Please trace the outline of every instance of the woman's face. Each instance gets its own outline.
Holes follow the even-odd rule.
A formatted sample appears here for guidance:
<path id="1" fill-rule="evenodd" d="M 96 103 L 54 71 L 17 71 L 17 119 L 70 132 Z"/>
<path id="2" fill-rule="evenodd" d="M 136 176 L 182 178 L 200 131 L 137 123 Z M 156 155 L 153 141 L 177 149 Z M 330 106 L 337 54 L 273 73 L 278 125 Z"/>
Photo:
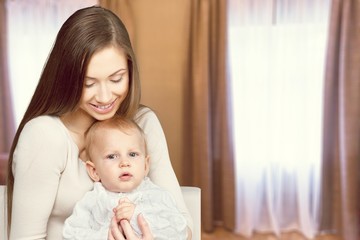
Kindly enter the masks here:
<path id="1" fill-rule="evenodd" d="M 95 53 L 91 58 L 85 76 L 83 89 L 79 107 L 81 109 L 93 118 L 97 120 L 104 120 L 113 117 L 127 95 L 129 88 L 129 72 L 126 55 L 122 49 L 113 46 L 109 46 Z"/>

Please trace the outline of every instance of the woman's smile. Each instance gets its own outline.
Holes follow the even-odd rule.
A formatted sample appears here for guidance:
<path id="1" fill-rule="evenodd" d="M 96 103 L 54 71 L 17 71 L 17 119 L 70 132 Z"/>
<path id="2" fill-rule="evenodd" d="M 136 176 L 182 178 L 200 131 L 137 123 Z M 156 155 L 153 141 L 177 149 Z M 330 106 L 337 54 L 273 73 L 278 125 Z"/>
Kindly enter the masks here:
<path id="1" fill-rule="evenodd" d="M 115 105 L 115 103 L 117 99 L 114 100 L 114 101 L 109 104 L 105 105 L 99 105 L 91 104 L 90 102 L 90 105 L 94 111 L 96 111 L 98 113 L 104 114 L 108 113 L 112 111 Z"/>

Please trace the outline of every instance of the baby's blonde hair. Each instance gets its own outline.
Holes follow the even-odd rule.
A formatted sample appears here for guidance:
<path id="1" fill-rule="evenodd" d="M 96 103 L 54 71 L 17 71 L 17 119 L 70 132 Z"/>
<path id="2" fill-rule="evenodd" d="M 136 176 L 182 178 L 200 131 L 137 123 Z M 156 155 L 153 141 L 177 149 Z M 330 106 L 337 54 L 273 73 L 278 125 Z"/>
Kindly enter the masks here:
<path id="1" fill-rule="evenodd" d="M 124 133 L 129 134 L 130 134 L 129 131 L 132 130 L 138 131 L 140 133 L 142 141 L 144 142 L 145 150 L 145 155 L 147 155 L 147 147 L 145 135 L 143 131 L 134 120 L 120 116 L 116 115 L 114 117 L 103 121 L 98 121 L 93 124 L 87 131 L 85 134 L 85 146 L 87 158 L 87 160 L 91 161 L 91 153 L 90 155 L 92 144 L 93 144 L 97 134 L 101 134 L 102 130 L 107 129 L 114 130 L 118 130 Z"/>

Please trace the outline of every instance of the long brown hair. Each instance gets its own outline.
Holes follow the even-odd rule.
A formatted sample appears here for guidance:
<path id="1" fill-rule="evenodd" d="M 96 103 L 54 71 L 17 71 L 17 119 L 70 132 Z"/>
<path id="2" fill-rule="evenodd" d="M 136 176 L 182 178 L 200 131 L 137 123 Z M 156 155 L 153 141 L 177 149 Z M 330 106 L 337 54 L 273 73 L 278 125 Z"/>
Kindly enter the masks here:
<path id="1" fill-rule="evenodd" d="M 133 118 L 139 107 L 140 101 L 140 83 L 137 65 L 134 53 L 127 30 L 122 22 L 115 14 L 108 10 L 98 6 L 94 6 L 81 9 L 72 14 L 64 23 L 58 33 L 54 44 L 46 63 L 35 91 L 27 109 L 20 123 L 16 133 L 11 147 L 8 164 L 7 185 L 8 221 L 8 229 L 10 232 L 14 176 L 12 170 L 13 154 L 18 142 L 19 137 L 26 123 L 32 119 L 41 115 L 45 115 L 60 116 L 68 112 L 75 110 L 80 100 L 81 96 L 88 63 L 94 53 L 110 45 L 112 45 L 123 49 L 127 56 L 130 83 L 129 86 L 129 92 L 117 112 L 118 115 Z"/>

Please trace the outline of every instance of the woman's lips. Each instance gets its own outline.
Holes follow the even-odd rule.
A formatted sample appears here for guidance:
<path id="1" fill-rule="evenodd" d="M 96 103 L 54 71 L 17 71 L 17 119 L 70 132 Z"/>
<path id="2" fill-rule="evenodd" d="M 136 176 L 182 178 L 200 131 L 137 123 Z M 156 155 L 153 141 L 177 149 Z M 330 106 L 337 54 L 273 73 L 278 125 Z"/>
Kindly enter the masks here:
<path id="1" fill-rule="evenodd" d="M 111 112 L 113 110 L 116 100 L 115 100 L 109 104 L 104 105 L 100 105 L 90 104 L 91 108 L 96 112 L 101 114 L 105 114 Z"/>

